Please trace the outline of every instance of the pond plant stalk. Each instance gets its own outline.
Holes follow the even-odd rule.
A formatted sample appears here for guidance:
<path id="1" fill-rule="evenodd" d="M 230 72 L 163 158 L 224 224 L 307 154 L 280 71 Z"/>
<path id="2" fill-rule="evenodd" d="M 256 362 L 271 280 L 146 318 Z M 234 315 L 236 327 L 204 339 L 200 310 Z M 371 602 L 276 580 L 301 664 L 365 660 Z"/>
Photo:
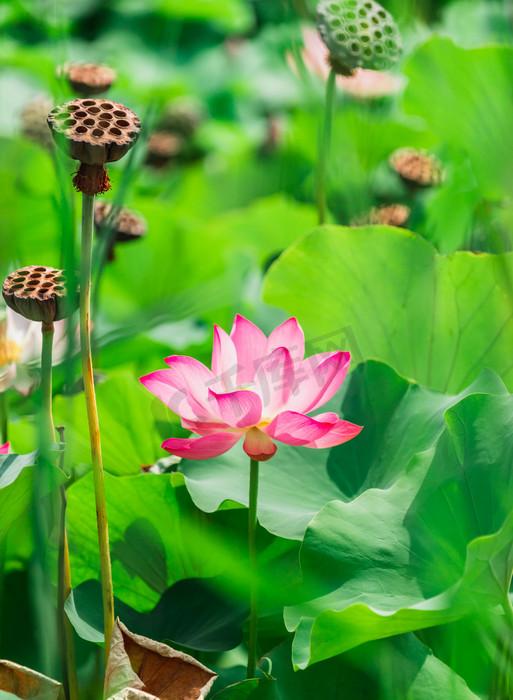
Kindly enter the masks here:
<path id="1" fill-rule="evenodd" d="M 101 445 L 99 420 L 96 399 L 91 344 L 91 280 L 94 213 L 94 195 L 82 193 L 82 227 L 80 277 L 80 330 L 82 367 L 90 440 L 94 484 L 97 519 L 97 527 L 100 558 L 105 646 L 108 655 L 114 622 L 114 600 L 110 553 L 107 511 L 104 474 Z"/>
<path id="2" fill-rule="evenodd" d="M 336 72 L 331 68 L 326 85 L 326 94 L 324 112 L 324 120 L 320 135 L 319 142 L 317 185 L 318 222 L 321 226 L 326 223 L 327 205 L 327 198 L 326 189 L 328 164 L 331 142 L 332 125 L 336 91 Z"/>
<path id="3" fill-rule="evenodd" d="M 250 462 L 249 495 L 248 526 L 248 548 L 250 567 L 250 607 L 248 649 L 247 679 L 255 677 L 257 658 L 258 636 L 258 568 L 256 538 L 257 522 L 257 512 L 259 481 L 259 462 L 251 457 Z"/>
<path id="4" fill-rule="evenodd" d="M 105 654 L 108 658 L 114 622 L 114 599 L 110 553 L 106 497 L 99 422 L 94 380 L 91 340 L 91 282 L 95 195 L 108 191 L 111 186 L 105 165 L 122 158 L 134 144 L 140 132 L 140 122 L 136 114 L 123 105 L 109 100 L 88 98 L 72 100 L 51 110 L 47 121 L 56 143 L 81 164 L 73 179 L 74 188 L 82 194 L 82 220 L 80 276 L 80 333 L 82 368 L 89 432 L 97 517 L 97 529 L 99 548 L 103 610 Z"/>
<path id="5" fill-rule="evenodd" d="M 401 38 L 393 17 L 378 3 L 373 0 L 341 0 L 337 2 L 330 0 L 320 0 L 317 6 L 317 25 L 319 33 L 328 50 L 328 61 L 331 69 L 327 80 L 323 124 L 320 132 L 317 177 L 317 203 L 319 224 L 325 224 L 327 213 L 327 177 L 328 161 L 331 148 L 331 138 L 337 76 L 352 76 L 358 68 L 380 70 L 394 64 L 399 58 L 401 51 Z"/>
<path id="6" fill-rule="evenodd" d="M 75 299 L 66 293 L 65 278 L 62 270 L 43 266 L 30 266 L 13 271 L 4 282 L 2 291 L 6 303 L 15 311 L 31 321 L 40 322 L 42 335 L 40 388 L 41 408 L 41 429 L 40 454 L 35 467 L 33 494 L 33 523 L 36 555 L 34 576 L 36 592 L 36 606 L 39 619 L 39 634 L 42 641 L 42 661 L 45 667 L 53 670 L 54 656 L 52 641 L 55 635 L 51 632 L 55 624 L 47 596 L 50 584 L 48 568 L 48 547 L 45 534 L 53 525 L 46 526 L 47 516 L 52 520 L 54 515 L 53 505 L 59 510 L 53 498 L 57 489 L 56 473 L 51 459 L 55 438 L 52 405 L 52 368 L 53 364 L 54 322 L 65 318 L 73 312 Z M 57 629 L 60 643 L 64 682 L 67 698 L 71 700 L 78 700 L 78 689 L 72 628 L 64 608 L 65 601 L 71 591 L 71 577 L 65 522 L 64 497 L 64 486 L 60 486 L 61 496 L 59 526 L 59 585 Z M 49 509 L 42 506 L 41 498 L 47 495 L 51 498 Z"/>

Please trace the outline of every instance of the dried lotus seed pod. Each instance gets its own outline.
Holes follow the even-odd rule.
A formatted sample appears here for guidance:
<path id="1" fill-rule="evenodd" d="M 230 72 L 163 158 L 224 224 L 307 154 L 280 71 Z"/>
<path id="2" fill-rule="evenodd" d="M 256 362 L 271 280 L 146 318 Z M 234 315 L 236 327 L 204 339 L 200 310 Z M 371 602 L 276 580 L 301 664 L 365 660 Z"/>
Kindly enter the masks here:
<path id="1" fill-rule="evenodd" d="M 117 212 L 113 212 L 112 204 L 105 202 L 96 202 L 94 215 L 97 232 L 100 233 L 105 229 L 113 231 L 117 242 L 130 242 L 138 239 L 147 234 L 147 225 L 145 220 L 142 216 L 127 208 L 121 207 Z"/>
<path id="2" fill-rule="evenodd" d="M 129 209 L 123 207 L 115 210 L 111 203 L 103 202 L 96 202 L 94 214 L 95 226 L 96 232 L 98 236 L 106 238 L 108 243 L 107 250 L 107 259 L 112 262 L 115 258 L 115 253 L 114 251 L 116 243 L 127 243 L 139 240 L 147 234 L 147 225 L 145 219 L 137 213 Z"/>
<path id="3" fill-rule="evenodd" d="M 74 159 L 80 161 L 81 165 L 74 179 L 75 188 L 86 194 L 91 195 L 107 191 L 111 186 L 104 167 L 106 163 L 116 161 L 123 157 L 133 145 L 139 136 L 141 127 L 139 119 L 135 113 L 123 105 L 109 100 L 108 99 L 76 99 L 54 108 L 48 115 L 48 124 L 56 142 L 62 148 Z"/>
<path id="4" fill-rule="evenodd" d="M 167 105 L 159 122 L 158 130 L 170 132 L 178 134 L 187 139 L 192 137 L 195 133 L 203 120 L 203 112 L 199 103 L 190 98 L 179 98 Z"/>
<path id="5" fill-rule="evenodd" d="M 108 66 L 89 63 L 80 64 L 69 64 L 63 67 L 62 72 L 66 77 L 73 91 L 82 97 L 89 97 L 98 95 L 107 91 L 117 78 L 116 72 Z"/>
<path id="6" fill-rule="evenodd" d="M 390 164 L 393 170 L 395 170 L 407 185 L 415 187 L 429 187 L 439 185 L 443 178 L 443 172 L 442 165 L 436 157 L 426 151 L 412 148 L 401 148 L 394 152 L 390 158 Z"/>
<path id="7" fill-rule="evenodd" d="M 181 155 L 184 149 L 184 140 L 180 135 L 161 131 L 157 131 L 150 135 L 147 146 L 146 163 L 156 168 L 162 168 Z"/>
<path id="8" fill-rule="evenodd" d="M 30 320 L 49 324 L 67 317 L 76 307 L 77 299 L 70 300 L 67 296 L 64 274 L 62 270 L 44 266 L 27 266 L 10 273 L 3 283 L 2 293 L 6 304 L 17 313 Z"/>
<path id="9" fill-rule="evenodd" d="M 375 0 L 320 0 L 317 9 L 317 25 L 321 36 L 329 51 L 329 60 L 332 67 L 338 74 L 350 76 L 357 67 L 378 70 L 389 67 L 398 61 L 402 47 L 401 37 L 393 17 Z"/>
<path id="10" fill-rule="evenodd" d="M 402 227 L 406 226 L 411 214 L 411 209 L 407 205 L 396 203 L 397 204 L 384 205 L 379 207 L 375 207 L 365 214 L 356 218 L 351 222 L 353 226 L 376 225 L 384 225 L 398 227 Z"/>

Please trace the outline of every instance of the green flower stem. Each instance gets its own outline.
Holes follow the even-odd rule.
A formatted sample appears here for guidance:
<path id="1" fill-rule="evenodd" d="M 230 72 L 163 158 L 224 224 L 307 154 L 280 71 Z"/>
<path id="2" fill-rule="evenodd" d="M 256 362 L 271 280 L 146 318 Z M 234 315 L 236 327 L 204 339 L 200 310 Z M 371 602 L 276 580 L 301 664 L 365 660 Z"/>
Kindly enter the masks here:
<path id="1" fill-rule="evenodd" d="M 76 672 L 76 662 L 73 629 L 65 610 L 65 603 L 72 590 L 71 570 L 66 523 L 66 492 L 64 486 L 61 486 L 61 538 L 59 550 L 59 598 L 60 632 L 60 643 L 64 653 L 63 660 L 66 696 L 68 700 L 78 700 L 79 696 L 78 689 L 78 680 Z"/>
<path id="2" fill-rule="evenodd" d="M 54 334 L 54 324 L 42 322 L 42 343 L 41 366 L 41 383 L 43 431 L 44 439 L 49 441 L 51 446 L 55 440 L 55 433 L 53 420 L 52 401 L 52 367 L 53 363 L 52 358 Z"/>
<path id="3" fill-rule="evenodd" d="M 1 442 L 5 444 L 8 440 L 8 400 L 6 391 L 2 391 L 0 394 L 0 434 Z"/>
<path id="4" fill-rule="evenodd" d="M 255 460 L 250 459 L 250 468 L 249 503 L 248 520 L 248 548 L 250 564 L 250 573 L 251 577 L 250 588 L 250 607 L 249 630 L 247 674 L 247 678 L 254 678 L 257 664 L 257 630 L 258 614 L 257 610 L 258 606 L 258 574 L 256 539 L 257 517 L 258 490 L 259 486 L 259 462 Z"/>
<path id="5" fill-rule="evenodd" d="M 82 367 L 89 429 L 97 516 L 97 526 L 100 556 L 105 646 L 105 653 L 108 658 L 114 621 L 114 603 L 107 514 L 103 465 L 101 447 L 99 421 L 96 400 L 92 360 L 90 311 L 91 307 L 91 279 L 94 205 L 94 196 L 82 194 L 82 240 L 80 282 L 80 328 Z"/>
<path id="6" fill-rule="evenodd" d="M 326 86 L 326 96 L 322 127 L 319 140 L 317 183 L 317 196 L 318 218 L 319 224 L 323 225 L 326 221 L 327 207 L 327 170 L 331 140 L 332 126 L 334 106 L 336 90 L 336 75 L 335 70 L 331 69 Z"/>
<path id="7" fill-rule="evenodd" d="M 61 486 L 60 491 L 61 497 L 60 522 L 59 572 L 58 576 L 59 580 L 58 618 L 59 634 L 63 660 L 66 694 L 67 700 L 78 700 L 78 682 L 76 674 L 76 662 L 72 628 L 65 611 L 64 604 L 71 591 L 71 574 L 67 534 L 65 521 L 66 513 L 66 502 L 65 487 Z M 43 438 L 49 448 L 55 443 L 55 432 L 52 407 L 52 360 L 54 333 L 54 323 L 42 323 L 41 385 L 42 405 Z"/>

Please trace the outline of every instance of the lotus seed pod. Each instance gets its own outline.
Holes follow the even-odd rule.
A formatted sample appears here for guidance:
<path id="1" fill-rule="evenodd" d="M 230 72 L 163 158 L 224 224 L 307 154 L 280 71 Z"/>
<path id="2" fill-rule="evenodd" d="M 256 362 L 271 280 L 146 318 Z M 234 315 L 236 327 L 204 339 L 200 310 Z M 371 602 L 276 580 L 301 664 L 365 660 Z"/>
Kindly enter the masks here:
<path id="1" fill-rule="evenodd" d="M 401 38 L 393 17 L 378 3 L 373 0 L 320 0 L 317 10 L 317 25 L 321 36 L 329 51 L 329 60 L 333 69 L 338 73 L 344 75 L 351 75 L 357 67 L 378 70 L 391 66 L 399 59 L 402 46 Z"/>
<path id="2" fill-rule="evenodd" d="M 203 118 L 203 113 L 201 107 L 195 100 L 188 98 L 182 98 L 172 102 L 166 107 L 159 123 L 159 130 L 171 132 L 178 134 L 185 138 L 189 139 L 194 135 L 201 123 Z"/>
<path id="3" fill-rule="evenodd" d="M 442 166 L 436 157 L 423 150 L 419 150 L 411 148 L 403 148 L 394 152 L 390 158 L 390 165 L 400 176 L 407 185 L 417 187 L 427 187 L 439 185 L 443 178 L 443 171 Z"/>
<path id="4" fill-rule="evenodd" d="M 29 266 L 18 269 L 7 276 L 3 284 L 2 292 L 6 304 L 17 313 L 30 320 L 49 324 L 67 317 L 77 306 L 77 299 L 70 300 L 66 293 L 65 278 L 62 270 L 44 266 Z"/>
<path id="5" fill-rule="evenodd" d="M 164 167 L 181 155 L 184 149 L 184 142 L 182 137 L 178 135 L 162 131 L 157 131 L 152 134 L 148 140 L 146 162 L 150 165 L 159 168 Z"/>
<path id="6" fill-rule="evenodd" d="M 86 194 L 92 195 L 107 191 L 110 187 L 108 176 L 104 168 L 105 163 L 117 161 L 125 155 L 138 138 L 140 131 L 140 121 L 136 114 L 122 104 L 103 99 L 76 99 L 54 108 L 48 115 L 48 124 L 57 143 L 63 149 L 74 159 L 80 161 L 81 165 L 74 179 L 75 188 Z"/>
<path id="7" fill-rule="evenodd" d="M 39 96 L 27 103 L 23 108 L 21 114 L 21 130 L 24 136 L 30 140 L 48 150 L 52 150 L 54 146 L 53 140 L 47 125 L 47 116 L 49 111 L 52 107 L 52 103 L 48 98 Z"/>
<path id="8" fill-rule="evenodd" d="M 147 225 L 145 220 L 142 216 L 127 208 L 120 208 L 117 212 L 113 212 L 112 204 L 105 202 L 97 202 L 95 206 L 95 211 L 94 216 L 97 233 L 101 235 L 105 231 L 114 231 L 114 237 L 116 242 L 131 242 L 139 239 L 147 234 Z"/>
<path id="9" fill-rule="evenodd" d="M 69 64 L 65 66 L 62 71 L 66 77 L 73 91 L 82 97 L 89 97 L 101 94 L 107 91 L 115 81 L 117 76 L 116 72 L 108 66 L 87 63 L 85 64 Z"/>
<path id="10" fill-rule="evenodd" d="M 410 207 L 402 204 L 391 204 L 373 208 L 367 213 L 362 216 L 355 218 L 352 222 L 352 226 L 377 225 L 385 225 L 399 227 L 403 227 L 407 225 L 411 212 Z"/>

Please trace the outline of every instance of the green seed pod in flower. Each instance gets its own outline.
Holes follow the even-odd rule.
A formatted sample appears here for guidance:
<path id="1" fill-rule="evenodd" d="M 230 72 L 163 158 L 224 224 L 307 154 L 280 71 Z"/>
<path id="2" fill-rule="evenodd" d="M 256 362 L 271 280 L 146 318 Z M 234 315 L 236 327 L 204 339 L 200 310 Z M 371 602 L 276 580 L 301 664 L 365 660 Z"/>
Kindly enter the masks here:
<path id="1" fill-rule="evenodd" d="M 402 46 L 401 38 L 396 24 L 392 16 L 378 3 L 373 0 L 321 0 L 317 8 L 317 24 L 320 34 L 330 53 L 330 63 L 336 72 L 343 75 L 351 75 L 357 67 L 380 70 L 391 66 L 399 59 Z"/>

